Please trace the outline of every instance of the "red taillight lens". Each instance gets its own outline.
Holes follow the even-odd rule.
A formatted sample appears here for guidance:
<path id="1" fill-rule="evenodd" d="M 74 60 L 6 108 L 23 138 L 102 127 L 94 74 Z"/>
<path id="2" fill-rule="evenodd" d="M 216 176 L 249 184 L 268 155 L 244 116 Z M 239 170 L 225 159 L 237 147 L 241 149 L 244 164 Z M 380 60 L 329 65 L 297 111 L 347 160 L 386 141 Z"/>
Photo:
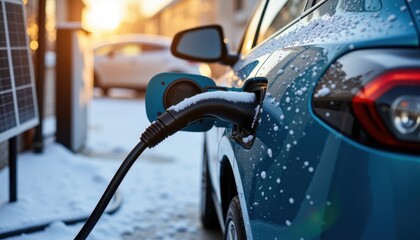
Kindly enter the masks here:
<path id="1" fill-rule="evenodd" d="M 340 65 L 336 64 L 329 68 L 317 86 L 312 100 L 315 113 L 325 122 L 342 133 L 358 141 L 368 145 L 391 150 L 414 152 L 420 152 L 420 69 L 402 69 L 389 71 L 370 79 L 367 73 L 348 78 Z M 323 91 L 326 87 L 330 91 Z"/>
<path id="2" fill-rule="evenodd" d="M 352 100 L 352 108 L 357 118 L 365 130 L 378 142 L 387 145 L 397 147 L 403 147 L 420 150 L 420 130 L 419 126 L 420 120 L 420 70 L 395 70 L 381 75 L 361 88 L 355 95 Z M 418 91 L 412 91 L 418 88 Z"/>

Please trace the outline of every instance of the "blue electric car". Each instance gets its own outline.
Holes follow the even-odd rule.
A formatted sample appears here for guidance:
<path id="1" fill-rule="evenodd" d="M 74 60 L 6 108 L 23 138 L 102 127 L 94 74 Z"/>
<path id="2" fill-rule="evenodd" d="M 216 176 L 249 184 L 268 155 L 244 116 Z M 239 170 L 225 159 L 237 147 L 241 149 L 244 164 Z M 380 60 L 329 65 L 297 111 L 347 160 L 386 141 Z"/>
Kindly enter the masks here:
<path id="1" fill-rule="evenodd" d="M 233 125 L 201 122 L 206 128 L 195 125 L 195 131 L 211 129 L 206 132 L 203 150 L 203 166 L 201 215 L 204 228 L 222 227 L 226 239 L 323 239 L 420 239 L 420 47 L 419 43 L 420 21 L 420 0 L 262 0 L 257 3 L 238 50 L 232 53 L 228 51 L 222 28 L 215 25 L 186 30 L 176 35 L 172 46 L 172 54 L 185 59 L 204 62 L 219 62 L 232 68 L 217 81 L 218 86 L 203 86 L 193 79 L 180 75 L 192 95 L 201 91 L 238 90 L 255 81 L 266 83 L 265 96 L 259 110 L 257 122 L 251 131 L 246 131 Z M 161 81 L 166 90 L 162 90 L 167 107 L 182 100 L 173 90 L 169 95 L 166 87 L 178 88 Z"/>

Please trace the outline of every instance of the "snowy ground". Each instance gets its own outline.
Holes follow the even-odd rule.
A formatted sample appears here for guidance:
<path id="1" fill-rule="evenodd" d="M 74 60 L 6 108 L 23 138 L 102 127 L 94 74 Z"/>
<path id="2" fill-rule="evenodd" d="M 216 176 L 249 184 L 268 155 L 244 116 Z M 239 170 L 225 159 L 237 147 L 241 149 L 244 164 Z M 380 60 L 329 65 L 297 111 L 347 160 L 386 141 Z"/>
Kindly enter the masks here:
<path id="1" fill-rule="evenodd" d="M 118 98 L 95 98 L 91 105 L 89 119 L 89 138 L 83 154 L 73 154 L 58 144 L 52 143 L 47 144 L 44 155 L 36 155 L 30 152 L 19 155 L 19 202 L 14 204 L 7 203 L 7 170 L 0 171 L 0 231 L 44 221 L 56 219 L 48 228 L 41 232 L 10 238 L 15 240 L 26 239 L 42 240 L 49 239 L 72 239 L 81 227 L 81 224 L 65 225 L 60 220 L 89 213 L 98 200 L 104 189 L 125 156 L 138 141 L 140 133 L 148 126 L 143 99 L 116 97 Z M 179 132 L 153 149 L 147 149 L 128 173 L 119 190 L 123 200 L 121 207 L 115 214 L 103 216 L 93 231 L 89 239 L 217 239 L 221 239 L 221 233 L 204 231 L 201 227 L 198 214 L 201 162 L 201 151 L 202 135 L 198 133 L 187 133 Z"/>

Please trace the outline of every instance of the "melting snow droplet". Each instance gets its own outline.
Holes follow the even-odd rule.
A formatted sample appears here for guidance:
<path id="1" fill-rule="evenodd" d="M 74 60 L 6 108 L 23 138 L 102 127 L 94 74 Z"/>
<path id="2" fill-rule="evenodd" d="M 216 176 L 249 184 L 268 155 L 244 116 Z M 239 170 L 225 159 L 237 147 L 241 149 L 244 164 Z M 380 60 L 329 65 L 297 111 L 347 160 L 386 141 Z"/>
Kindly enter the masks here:
<path id="1" fill-rule="evenodd" d="M 306 160 L 304 163 L 305 166 L 308 166 L 309 164 L 308 160 L 307 162 Z"/>
<path id="2" fill-rule="evenodd" d="M 287 221 L 285 222 L 287 226 L 291 226 L 291 222 L 289 220 L 285 220 Z"/>
<path id="3" fill-rule="evenodd" d="M 393 15 L 390 15 L 387 19 L 388 22 L 392 22 L 396 20 L 397 16 L 396 18 L 396 15 L 392 14 Z"/>
<path id="4" fill-rule="evenodd" d="M 288 97 L 286 97 L 285 101 L 287 102 L 285 103 L 290 103 L 290 98 Z"/>
<path id="5" fill-rule="evenodd" d="M 405 12 L 407 8 L 406 7 L 406 6 L 401 6 L 400 9 L 400 11 L 404 12 L 404 10 Z"/>
<path id="6" fill-rule="evenodd" d="M 278 129 L 278 126 L 274 126 L 273 129 L 274 131 L 278 131 L 279 127 Z"/>
<path id="7" fill-rule="evenodd" d="M 266 177 L 266 172 L 264 171 L 261 172 L 261 176 L 264 180 Z"/>
<path id="8" fill-rule="evenodd" d="M 290 204 L 294 204 L 294 199 L 293 198 L 289 198 L 289 202 Z"/>
<path id="9" fill-rule="evenodd" d="M 283 120 L 284 119 L 284 115 L 281 115 L 280 118 L 280 120 Z"/>
<path id="10" fill-rule="evenodd" d="M 268 156 L 271 158 L 272 158 L 272 150 L 269 148 L 267 151 Z"/>
<path id="11" fill-rule="evenodd" d="M 313 167 L 309 167 L 308 170 L 309 172 L 313 172 L 314 170 L 314 168 Z"/>
<path id="12" fill-rule="evenodd" d="M 353 50 L 355 48 L 353 44 L 350 44 L 349 47 L 350 50 Z"/>
<path id="13" fill-rule="evenodd" d="M 290 135 L 293 135 L 294 133 L 293 129 L 292 131 L 291 129 L 289 132 Z"/>
<path id="14" fill-rule="evenodd" d="M 277 182 L 279 185 L 281 181 L 280 178 L 277 178 L 276 182 Z"/>
<path id="15" fill-rule="evenodd" d="M 325 115 L 326 117 L 330 117 L 330 113 L 328 112 L 326 112 Z"/>
<path id="16" fill-rule="evenodd" d="M 285 71 L 282 69 L 278 69 L 280 70 L 276 73 L 279 75 L 280 75 Z"/>
<path id="17" fill-rule="evenodd" d="M 317 95 L 321 97 L 327 96 L 331 91 L 328 87 L 325 87 L 321 88 L 319 91 L 318 89 Z"/>

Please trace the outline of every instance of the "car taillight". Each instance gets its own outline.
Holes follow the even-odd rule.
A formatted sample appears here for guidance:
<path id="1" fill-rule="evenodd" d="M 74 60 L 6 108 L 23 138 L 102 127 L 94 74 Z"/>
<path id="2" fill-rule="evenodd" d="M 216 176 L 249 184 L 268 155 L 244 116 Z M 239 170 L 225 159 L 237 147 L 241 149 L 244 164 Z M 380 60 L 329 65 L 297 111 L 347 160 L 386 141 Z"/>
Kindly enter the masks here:
<path id="1" fill-rule="evenodd" d="M 367 145 L 391 150 L 415 152 L 420 152 L 420 69 L 396 69 L 379 74 L 371 74 L 377 77 L 370 78 L 369 73 L 348 78 L 342 73 L 342 66 L 338 67 L 333 65 L 326 73 L 315 91 L 313 102 L 314 111 L 324 121 L 342 133 L 354 139 Z"/>
<path id="2" fill-rule="evenodd" d="M 419 126 L 420 122 L 420 70 L 395 70 L 381 75 L 361 88 L 355 95 L 352 100 L 352 107 L 356 116 L 366 131 L 377 141 L 386 145 L 398 147 L 405 147 L 420 150 L 420 130 Z"/>

